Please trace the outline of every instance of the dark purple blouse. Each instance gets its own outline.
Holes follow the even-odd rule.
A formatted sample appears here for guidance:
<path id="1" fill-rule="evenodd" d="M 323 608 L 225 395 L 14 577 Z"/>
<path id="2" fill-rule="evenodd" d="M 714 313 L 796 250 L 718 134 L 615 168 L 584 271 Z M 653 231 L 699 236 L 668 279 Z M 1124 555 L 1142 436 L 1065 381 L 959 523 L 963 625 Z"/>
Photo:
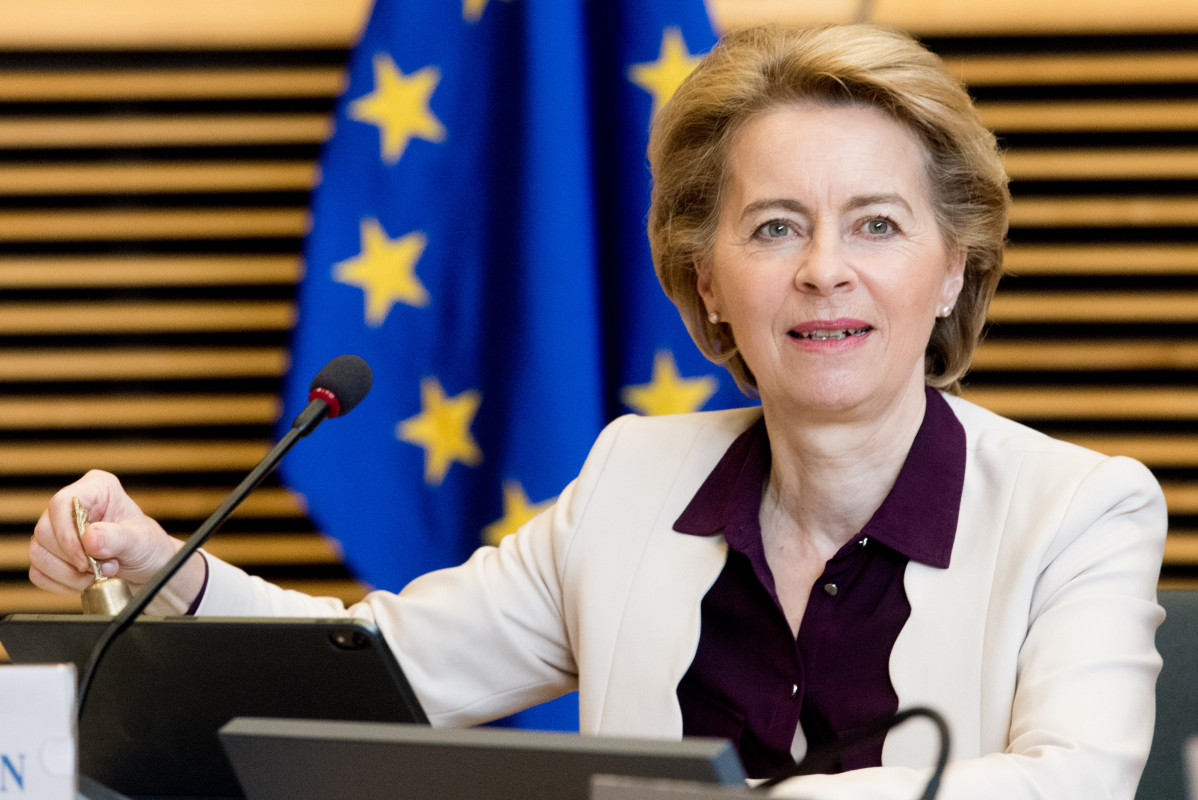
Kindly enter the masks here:
<path id="1" fill-rule="evenodd" d="M 695 657 L 677 689 L 685 736 L 715 736 L 733 740 L 751 777 L 767 777 L 794 763 L 790 747 L 800 724 L 810 750 L 848 737 L 897 711 L 898 700 L 887 667 L 896 638 L 911 613 L 902 578 L 909 559 L 940 569 L 949 566 L 963 484 L 966 452 L 964 430 L 939 392 L 928 388 L 925 417 L 891 491 L 863 529 L 830 560 L 812 590 L 796 640 L 781 609 L 763 547 L 758 514 L 772 456 L 763 420 L 748 429 L 732 444 L 673 527 L 681 533 L 704 536 L 724 535 L 729 547 L 725 567 L 702 601 L 700 638 Z M 833 772 L 881 765 L 881 739 L 846 749 Z"/>

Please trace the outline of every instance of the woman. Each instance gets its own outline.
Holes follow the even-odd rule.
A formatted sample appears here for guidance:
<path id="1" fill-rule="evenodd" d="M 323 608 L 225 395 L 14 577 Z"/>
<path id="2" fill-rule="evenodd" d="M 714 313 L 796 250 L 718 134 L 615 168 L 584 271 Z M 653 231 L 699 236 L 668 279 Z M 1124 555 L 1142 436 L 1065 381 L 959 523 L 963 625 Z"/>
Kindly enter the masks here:
<path id="1" fill-rule="evenodd" d="M 751 775 L 769 776 L 813 746 L 843 741 L 896 709 L 927 704 L 947 716 L 955 741 L 943 798 L 1132 798 L 1151 738 L 1157 657 L 1152 636 L 1162 616 L 1154 595 L 1167 523 L 1161 490 L 1142 465 L 1057 442 L 947 394 L 966 370 L 999 275 L 1009 196 L 994 140 L 939 60 L 906 37 L 866 25 L 791 31 L 763 28 L 732 34 L 707 56 L 655 122 L 650 148 L 655 184 L 649 231 L 659 277 L 704 353 L 725 365 L 762 408 L 645 419 L 625 416 L 608 427 L 556 505 L 495 548 L 482 548 L 463 566 L 420 577 L 398 595 L 373 593 L 353 607 L 281 590 L 208 556 L 191 559 L 157 607 L 173 613 L 371 617 L 385 632 L 434 724 L 470 726 L 578 688 L 583 733 L 668 737 L 717 734 L 735 741 Z M 79 592 L 90 580 L 72 524 L 69 497 L 80 496 L 91 512 L 86 549 L 137 588 L 179 545 L 132 503 L 111 475 L 91 473 L 55 496 L 35 528 L 30 579 L 45 588 Z M 843 752 L 836 774 L 793 778 L 775 790 L 781 796 L 813 798 L 912 797 L 919 792 L 936 748 L 915 724 Z"/>

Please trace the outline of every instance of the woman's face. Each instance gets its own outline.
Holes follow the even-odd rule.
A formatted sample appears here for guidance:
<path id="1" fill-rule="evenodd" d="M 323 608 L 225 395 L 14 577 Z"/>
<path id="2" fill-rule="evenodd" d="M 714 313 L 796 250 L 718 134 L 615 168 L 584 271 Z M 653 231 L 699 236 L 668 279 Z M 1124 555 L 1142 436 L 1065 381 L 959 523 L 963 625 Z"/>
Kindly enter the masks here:
<path id="1" fill-rule="evenodd" d="M 708 311 L 718 311 L 722 323 L 729 324 L 741 353 L 756 379 L 763 404 L 791 405 L 809 415 L 859 413 L 872 418 L 924 390 L 924 353 L 939 307 L 954 304 L 962 284 L 964 255 L 947 251 L 925 187 L 923 147 L 907 129 L 882 112 L 870 107 L 803 104 L 774 109 L 747 123 L 730 150 L 730 171 L 712 255 L 698 263 L 698 287 Z"/>

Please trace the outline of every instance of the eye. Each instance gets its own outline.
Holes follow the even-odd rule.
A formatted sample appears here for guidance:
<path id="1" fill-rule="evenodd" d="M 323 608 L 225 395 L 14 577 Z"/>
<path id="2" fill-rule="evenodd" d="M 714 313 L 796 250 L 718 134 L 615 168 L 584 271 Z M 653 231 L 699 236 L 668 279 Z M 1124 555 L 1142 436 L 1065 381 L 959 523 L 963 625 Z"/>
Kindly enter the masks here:
<path id="1" fill-rule="evenodd" d="M 874 236 L 884 236 L 895 232 L 898 228 L 893 221 L 885 217 L 876 217 L 866 220 L 864 228 L 867 233 Z"/>
<path id="2" fill-rule="evenodd" d="M 769 238 L 782 238 L 786 236 L 790 233 L 790 225 L 786 221 L 778 220 L 774 220 L 764 224 L 759 230 L 759 234 Z"/>

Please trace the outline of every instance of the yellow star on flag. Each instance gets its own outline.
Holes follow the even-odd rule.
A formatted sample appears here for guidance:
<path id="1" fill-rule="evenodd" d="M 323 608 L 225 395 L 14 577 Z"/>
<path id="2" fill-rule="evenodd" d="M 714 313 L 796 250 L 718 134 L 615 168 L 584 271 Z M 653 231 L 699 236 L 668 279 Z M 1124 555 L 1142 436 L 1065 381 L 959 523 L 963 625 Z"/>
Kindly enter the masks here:
<path id="1" fill-rule="evenodd" d="M 427 242 L 426 236 L 418 230 L 396 239 L 389 239 L 377 219 L 367 218 L 360 222 L 360 254 L 334 265 L 334 281 L 362 288 L 365 294 L 365 322 L 370 327 L 380 327 L 397 301 L 417 308 L 427 306 L 429 299 L 428 292 L 415 273 L 415 266 L 422 254 Z"/>
<path id="2" fill-rule="evenodd" d="M 553 504 L 553 499 L 534 504 L 530 502 L 520 483 L 515 481 L 505 481 L 503 488 L 503 516 L 483 529 L 483 540 L 485 544 L 497 545 L 502 538 L 514 532 L 524 524 Z"/>
<path id="3" fill-rule="evenodd" d="M 463 19 L 468 22 L 476 22 L 480 20 L 488 4 L 488 0 L 463 0 Z"/>
<path id="4" fill-rule="evenodd" d="M 375 88 L 372 92 L 354 101 L 350 107 L 350 115 L 353 119 L 378 126 L 380 130 L 381 156 L 385 163 L 394 164 L 400 159 L 412 137 L 432 142 L 441 142 L 446 136 L 445 128 L 429 108 L 430 98 L 440 79 L 440 71 L 434 66 L 425 67 L 407 76 L 398 69 L 389 55 L 381 53 L 374 57 Z"/>
<path id="5" fill-rule="evenodd" d="M 481 402 L 481 394 L 475 390 L 465 391 L 452 398 L 447 397 L 437 377 L 426 377 L 421 382 L 421 413 L 399 423 L 396 428 L 397 439 L 422 447 L 425 451 L 425 464 L 424 475 L 426 484 L 439 487 L 455 460 L 467 466 L 476 466 L 482 462 L 482 453 L 469 430 Z"/>
<path id="6" fill-rule="evenodd" d="M 674 358 L 669 350 L 659 350 L 655 356 L 650 383 L 625 387 L 621 392 L 621 400 L 636 412 L 649 416 L 692 412 L 698 411 L 717 390 L 719 382 L 712 376 L 684 379 L 679 375 Z"/>
<path id="7" fill-rule="evenodd" d="M 699 62 L 699 57 L 690 55 L 679 29 L 675 27 L 667 27 L 663 35 L 658 61 L 635 64 L 629 67 L 629 79 L 638 86 L 650 93 L 653 97 L 653 115 L 657 113 Z"/>

